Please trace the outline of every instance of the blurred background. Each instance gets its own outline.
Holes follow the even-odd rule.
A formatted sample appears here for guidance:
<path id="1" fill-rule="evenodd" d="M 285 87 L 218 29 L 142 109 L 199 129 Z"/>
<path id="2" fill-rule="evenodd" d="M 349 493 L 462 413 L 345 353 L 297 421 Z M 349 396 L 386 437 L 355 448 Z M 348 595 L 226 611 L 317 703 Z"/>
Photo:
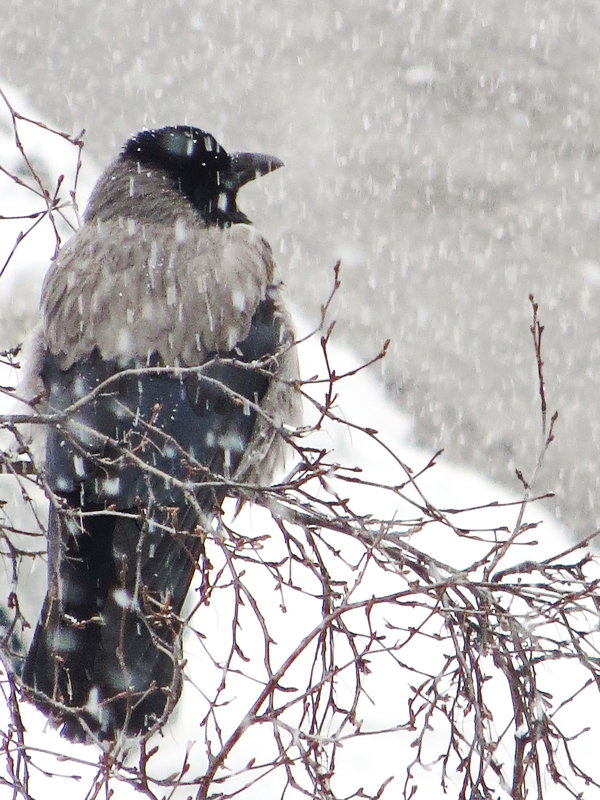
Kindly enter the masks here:
<path id="1" fill-rule="evenodd" d="M 530 330 L 530 292 L 540 305 L 548 406 L 559 413 L 555 437 L 534 490 L 557 492 L 548 506 L 579 535 L 599 526 L 600 412 L 600 326 L 596 310 L 600 289 L 600 179 L 599 164 L 600 5 L 590 0 L 348 0 L 343 4 L 325 1 L 203 0 L 123 0 L 119 4 L 87 0 L 4 0 L 0 48 L 0 86 L 15 87 L 45 121 L 72 133 L 87 129 L 84 155 L 102 165 L 112 158 L 129 134 L 145 126 L 190 123 L 211 131 L 228 150 L 259 150 L 282 157 L 287 169 L 245 188 L 240 206 L 271 241 L 296 307 L 314 321 L 331 287 L 333 262 L 342 259 L 342 285 L 333 307 L 337 338 L 368 359 L 390 337 L 390 352 L 379 368 L 394 402 L 413 417 L 418 443 L 519 489 L 515 468 L 531 477 L 543 442 L 536 366 Z M 0 342 L 4 347 L 22 336 L 31 319 L 12 302 L 1 305 Z M 34 298 L 42 269 L 24 277 Z"/>

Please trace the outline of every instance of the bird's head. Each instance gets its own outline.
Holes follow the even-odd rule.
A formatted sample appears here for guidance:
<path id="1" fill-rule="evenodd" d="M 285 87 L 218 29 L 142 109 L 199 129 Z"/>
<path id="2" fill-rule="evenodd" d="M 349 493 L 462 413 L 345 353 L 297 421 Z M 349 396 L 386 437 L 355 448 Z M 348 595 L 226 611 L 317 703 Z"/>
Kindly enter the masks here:
<path id="1" fill-rule="evenodd" d="M 228 154 L 212 135 L 198 128 L 181 125 L 141 131 L 130 138 L 122 150 L 120 159 L 135 161 L 142 166 L 159 168 L 172 180 L 175 187 L 185 195 L 208 224 L 228 225 L 250 221 L 237 207 L 237 192 L 247 182 L 283 166 L 283 161 L 265 154 L 243 152 Z"/>

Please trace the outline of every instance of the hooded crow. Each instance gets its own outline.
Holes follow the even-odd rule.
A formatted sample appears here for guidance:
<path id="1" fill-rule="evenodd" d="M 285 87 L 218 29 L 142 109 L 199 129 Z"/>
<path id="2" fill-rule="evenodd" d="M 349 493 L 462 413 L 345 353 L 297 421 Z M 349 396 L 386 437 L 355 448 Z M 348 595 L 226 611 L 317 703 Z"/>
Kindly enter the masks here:
<path id="1" fill-rule="evenodd" d="M 82 227 L 62 248 L 46 276 L 41 296 L 41 323 L 36 334 L 37 372 L 43 384 L 45 409 L 59 420 L 47 430 L 45 474 L 51 502 L 48 531 L 48 591 L 21 678 L 30 697 L 74 741 L 114 741 L 120 736 L 145 736 L 164 722 L 180 696 L 182 677 L 182 606 L 211 524 L 232 482 L 269 483 L 282 451 L 284 426 L 298 421 L 297 363 L 292 328 L 269 245 L 237 206 L 237 191 L 247 182 L 283 166 L 275 157 L 252 153 L 228 154 L 212 135 L 195 127 L 178 126 L 143 131 L 132 137 L 99 179 L 87 206 Z"/>

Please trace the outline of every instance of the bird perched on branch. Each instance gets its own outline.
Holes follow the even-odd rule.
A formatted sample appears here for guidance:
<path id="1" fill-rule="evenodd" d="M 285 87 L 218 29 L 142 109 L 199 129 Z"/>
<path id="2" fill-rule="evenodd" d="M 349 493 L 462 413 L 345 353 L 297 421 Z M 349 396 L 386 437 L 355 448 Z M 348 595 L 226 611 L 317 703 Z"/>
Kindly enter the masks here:
<path id="1" fill-rule="evenodd" d="M 48 535 L 49 588 L 23 671 L 22 680 L 35 704 L 62 726 L 62 734 L 74 740 L 115 740 L 120 735 L 146 735 L 167 718 L 181 691 L 181 609 L 213 518 L 232 482 L 268 483 L 280 456 L 287 423 L 294 424 L 298 417 L 297 366 L 292 329 L 269 245 L 237 207 L 237 192 L 245 183 L 283 166 L 277 158 L 253 153 L 227 153 L 209 133 L 189 126 L 144 130 L 131 138 L 100 178 L 89 201 L 82 227 L 62 248 L 44 280 L 33 370 L 43 384 L 45 411 L 59 415 L 47 431 L 45 476 L 52 495 Z"/>

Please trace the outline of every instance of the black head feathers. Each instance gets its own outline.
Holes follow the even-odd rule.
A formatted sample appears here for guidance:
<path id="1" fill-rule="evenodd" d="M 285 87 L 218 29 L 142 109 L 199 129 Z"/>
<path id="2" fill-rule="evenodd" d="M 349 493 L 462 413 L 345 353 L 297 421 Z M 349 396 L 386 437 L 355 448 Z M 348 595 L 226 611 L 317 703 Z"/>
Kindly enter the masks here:
<path id="1" fill-rule="evenodd" d="M 194 206 L 207 223 L 223 225 L 250 221 L 237 207 L 236 196 L 238 191 L 245 183 L 282 166 L 283 162 L 272 156 L 254 153 L 228 153 L 211 134 L 196 127 L 180 125 L 142 131 L 129 138 L 120 155 L 121 160 L 131 160 L 146 168 L 158 168 L 169 176 L 176 187 Z"/>

